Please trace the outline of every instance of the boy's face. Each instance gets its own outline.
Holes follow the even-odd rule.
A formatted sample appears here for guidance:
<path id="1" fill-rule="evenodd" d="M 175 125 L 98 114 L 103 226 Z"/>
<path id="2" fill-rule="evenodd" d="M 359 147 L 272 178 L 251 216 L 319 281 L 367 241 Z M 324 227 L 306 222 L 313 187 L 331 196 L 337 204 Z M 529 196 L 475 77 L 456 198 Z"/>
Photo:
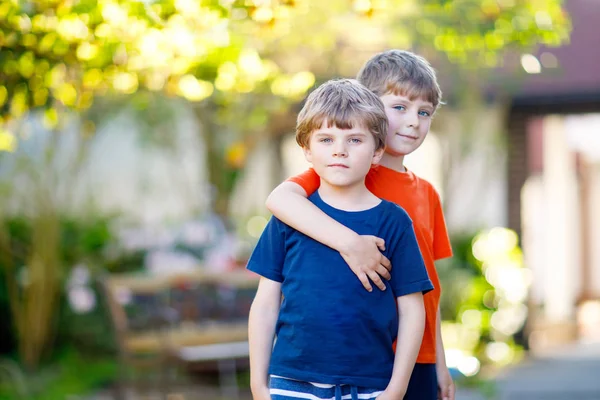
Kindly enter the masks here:
<path id="1" fill-rule="evenodd" d="M 372 164 L 378 163 L 383 153 L 383 149 L 375 150 L 375 140 L 372 134 L 365 128 L 361 126 L 350 129 L 340 129 L 335 126 L 327 127 L 327 120 L 321 127 L 313 132 L 310 138 L 309 147 L 303 149 L 306 157 L 322 180 L 333 186 L 346 187 L 364 183 L 364 179 Z"/>
<path id="2" fill-rule="evenodd" d="M 395 156 L 404 156 L 409 154 L 416 150 L 423 142 L 429 131 L 432 117 L 435 110 L 433 104 L 426 100 L 419 98 L 411 100 L 407 97 L 389 93 L 380 97 L 384 105 L 389 124 L 386 142 L 386 153 Z"/>

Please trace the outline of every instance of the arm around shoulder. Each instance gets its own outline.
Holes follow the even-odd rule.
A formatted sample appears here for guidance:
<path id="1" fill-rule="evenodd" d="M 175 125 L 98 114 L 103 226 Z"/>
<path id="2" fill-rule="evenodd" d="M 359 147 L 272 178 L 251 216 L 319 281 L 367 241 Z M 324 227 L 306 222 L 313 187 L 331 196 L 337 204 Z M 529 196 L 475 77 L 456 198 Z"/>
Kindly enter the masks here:
<path id="1" fill-rule="evenodd" d="M 302 186 L 294 182 L 287 181 L 282 183 L 271 192 L 267 199 L 266 204 L 267 208 L 272 212 L 274 216 L 286 224 L 325 245 L 340 251 L 339 246 L 340 241 L 334 241 L 333 238 L 347 233 L 346 237 L 354 232 L 340 224 L 327 215 L 315 205 L 307 199 L 307 194 Z M 333 235 L 332 230 L 341 235 Z"/>
<path id="2" fill-rule="evenodd" d="M 265 204 L 268 210 L 279 219 L 287 223 L 286 220 L 286 216 L 291 214 L 289 205 L 291 200 L 292 204 L 307 198 L 308 194 L 302 186 L 297 183 L 290 181 L 285 181 L 278 185 L 268 196 Z"/>
<path id="3" fill-rule="evenodd" d="M 279 185 L 269 196 L 266 203 L 267 207 L 279 220 L 319 242 L 339 252 L 366 289 L 370 291 L 372 288 L 369 279 L 383 291 L 386 287 L 381 278 L 389 279 L 390 264 L 388 259 L 383 256 L 380 251 L 386 246 L 382 239 L 368 235 L 360 235 L 340 223 L 329 216 L 307 199 L 307 194 L 302 186 L 294 182 L 286 181 Z"/>

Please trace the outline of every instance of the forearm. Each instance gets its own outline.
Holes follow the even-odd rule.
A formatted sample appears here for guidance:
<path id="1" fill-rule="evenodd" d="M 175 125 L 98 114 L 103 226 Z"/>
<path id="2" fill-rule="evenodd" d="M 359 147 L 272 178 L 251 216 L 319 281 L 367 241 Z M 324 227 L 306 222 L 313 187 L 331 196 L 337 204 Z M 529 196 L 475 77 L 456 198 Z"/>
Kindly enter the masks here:
<path id="1" fill-rule="evenodd" d="M 327 215 L 307 199 L 305 190 L 295 182 L 283 182 L 269 196 L 266 203 L 267 207 L 278 219 L 315 240 L 339 252 L 350 268 L 360 281 L 366 290 L 372 291 L 371 281 L 381 290 L 385 290 L 386 286 L 382 279 L 390 279 L 390 262 L 380 251 L 385 250 L 385 240 L 369 235 L 359 235 L 350 229 L 336 221 Z"/>
<path id="2" fill-rule="evenodd" d="M 345 251 L 347 245 L 357 238 L 358 234 L 328 216 L 311 202 L 307 200 L 306 192 L 300 186 L 291 182 L 284 182 L 277 187 L 269 196 L 266 202 L 267 208 L 279 219 L 288 225 L 317 241 L 340 252 Z"/>
<path id="3" fill-rule="evenodd" d="M 422 293 L 407 295 L 413 297 L 408 301 L 404 300 L 404 305 L 401 297 L 398 301 L 400 318 L 396 352 L 393 369 L 392 377 L 387 390 L 391 392 L 403 395 L 406 391 L 419 351 L 423 337 L 425 322 L 425 313 L 423 304 Z"/>
<path id="4" fill-rule="evenodd" d="M 455 386 L 452 378 L 450 372 L 447 367 L 441 329 L 441 313 L 439 307 L 438 308 L 436 318 L 436 372 L 438 383 L 438 388 L 441 400 L 455 400 Z"/>
<path id="5" fill-rule="evenodd" d="M 275 302 L 263 296 L 262 298 L 258 293 L 250 309 L 248 328 L 250 355 L 251 388 L 253 392 L 258 392 L 268 387 L 268 370 L 272 351 L 276 322 L 278 317 L 280 301 Z"/>
<path id="6" fill-rule="evenodd" d="M 441 326 L 441 314 L 439 306 L 438 308 L 436 318 L 436 366 L 445 368 L 446 366 L 445 350 L 443 342 Z"/>

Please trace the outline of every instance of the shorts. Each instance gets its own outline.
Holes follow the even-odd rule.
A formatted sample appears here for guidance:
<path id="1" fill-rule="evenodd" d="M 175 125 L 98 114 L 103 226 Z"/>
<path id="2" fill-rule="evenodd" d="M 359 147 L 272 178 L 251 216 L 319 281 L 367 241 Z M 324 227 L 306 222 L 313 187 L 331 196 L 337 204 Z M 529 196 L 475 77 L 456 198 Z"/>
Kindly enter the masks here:
<path id="1" fill-rule="evenodd" d="M 272 400 L 295 400 L 299 399 L 324 400 L 375 400 L 378 395 L 383 392 L 380 390 L 354 386 L 345 384 L 339 385 L 315 383 L 300 381 L 274 375 L 270 375 L 270 392 Z"/>
<path id="2" fill-rule="evenodd" d="M 417 363 L 413 369 L 404 400 L 437 400 L 438 389 L 437 380 L 436 365 L 434 364 Z"/>

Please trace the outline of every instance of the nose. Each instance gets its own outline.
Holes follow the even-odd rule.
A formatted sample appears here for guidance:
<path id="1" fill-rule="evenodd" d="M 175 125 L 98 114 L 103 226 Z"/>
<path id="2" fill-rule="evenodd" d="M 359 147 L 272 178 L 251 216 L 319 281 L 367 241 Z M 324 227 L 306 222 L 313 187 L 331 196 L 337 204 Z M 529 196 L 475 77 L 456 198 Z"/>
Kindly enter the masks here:
<path id="1" fill-rule="evenodd" d="M 411 110 L 405 114 L 406 121 L 406 125 L 409 127 L 417 127 L 419 124 L 419 120 L 418 111 L 413 111 Z"/>
<path id="2" fill-rule="evenodd" d="M 340 141 L 335 144 L 333 150 L 333 154 L 331 154 L 335 157 L 347 157 L 348 153 L 344 142 Z"/>

